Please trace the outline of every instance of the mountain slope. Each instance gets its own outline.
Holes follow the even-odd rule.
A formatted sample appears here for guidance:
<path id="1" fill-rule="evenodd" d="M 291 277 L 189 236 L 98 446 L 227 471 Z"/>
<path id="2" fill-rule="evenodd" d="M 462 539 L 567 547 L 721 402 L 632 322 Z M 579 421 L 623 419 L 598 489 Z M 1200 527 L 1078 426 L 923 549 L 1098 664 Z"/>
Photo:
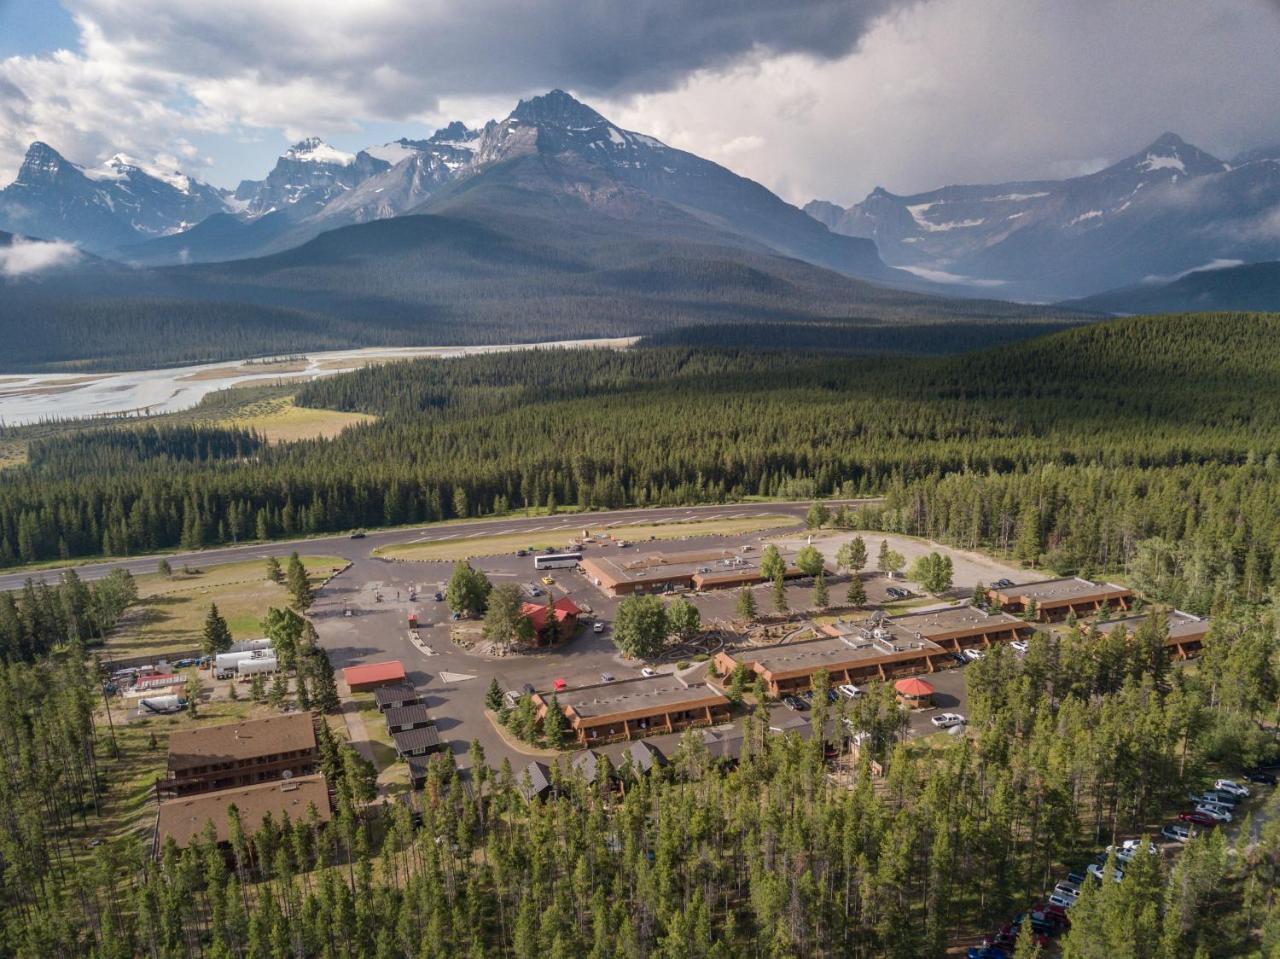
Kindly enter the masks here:
<path id="1" fill-rule="evenodd" d="M 152 365 L 324 347 L 505 342 L 641 334 L 686 324 L 860 322 L 872 316 L 883 322 L 905 324 L 960 317 L 1009 323 L 1081 316 L 996 303 L 956 302 L 873 286 L 771 251 L 722 232 L 695 217 L 602 177 L 591 198 L 526 187 L 565 168 L 534 154 L 493 165 L 495 174 L 455 185 L 438 213 L 404 216 L 328 231 L 299 247 L 258 259 L 139 270 L 111 264 L 62 276 L 57 284 L 10 283 L 0 301 L 0 337 L 16 345 L 9 360 L 15 368 L 88 363 L 96 367 Z M 601 210 L 603 193 L 614 211 L 639 203 L 638 213 L 622 218 Z M 35 312 L 45 320 L 33 333 L 28 318 Z"/>
<path id="2" fill-rule="evenodd" d="M 1212 269 L 1196 270 L 1167 283 L 1141 285 L 1100 294 L 1065 304 L 1072 307 L 1098 312 L 1131 314 L 1224 311 L 1280 312 L 1280 262 L 1272 261 Z"/>
<path id="3" fill-rule="evenodd" d="M 226 197 L 221 191 L 177 172 L 160 169 L 118 154 L 100 168 L 89 170 L 72 163 L 45 143 L 32 143 L 14 182 L 0 191 L 0 227 L 16 233 L 76 243 L 96 252 L 185 229 L 210 215 L 226 209 Z"/>
<path id="4" fill-rule="evenodd" d="M 242 256 L 268 255 L 306 242 L 328 229 L 412 212 L 433 212 L 476 178 L 506 177 L 504 164 L 522 157 L 542 156 L 546 173 L 535 188 L 596 203 L 616 217 L 639 216 L 642 207 L 673 207 L 721 234 L 720 242 L 746 243 L 752 248 L 766 248 L 856 277 L 923 291 L 943 291 L 910 274 L 885 267 L 871 241 L 835 234 L 753 181 L 687 152 L 668 147 L 650 136 L 623 130 L 561 90 L 520 102 L 508 117 L 474 131 L 454 122 L 426 140 L 402 139 L 352 155 L 338 153 L 317 140 L 303 141 L 286 154 L 266 181 L 242 184 L 236 195 L 254 215 L 268 209 L 285 210 L 296 225 L 265 240 L 244 230 Z M 157 244 L 130 251 L 141 262 L 173 262 L 173 244 Z M 196 262 L 225 258 L 225 243 L 207 251 L 197 235 L 185 253 Z M 626 208 L 612 202 L 626 188 Z"/>
<path id="5" fill-rule="evenodd" d="M 1065 180 L 1026 181 L 984 186 L 954 186 L 911 196 L 897 196 L 877 187 L 864 201 L 837 215 L 821 200 L 809 205 L 810 213 L 837 231 L 875 239 L 887 262 L 923 272 L 941 271 L 987 285 L 1004 296 L 1059 299 L 1137 283 L 1150 276 L 1173 276 L 1222 258 L 1246 261 L 1280 258 L 1280 232 L 1270 222 L 1280 198 L 1280 163 L 1265 150 L 1230 165 L 1167 133 L 1138 153 L 1094 174 Z"/>

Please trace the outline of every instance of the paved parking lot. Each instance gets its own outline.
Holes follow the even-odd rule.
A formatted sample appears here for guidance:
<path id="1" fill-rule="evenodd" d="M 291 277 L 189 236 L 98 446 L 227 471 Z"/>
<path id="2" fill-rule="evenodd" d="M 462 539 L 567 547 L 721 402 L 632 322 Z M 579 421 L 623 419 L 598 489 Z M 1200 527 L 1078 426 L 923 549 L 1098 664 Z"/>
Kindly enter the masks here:
<path id="1" fill-rule="evenodd" d="M 520 689 L 526 682 L 543 689 L 560 677 L 572 686 L 599 682 L 606 671 L 618 679 L 636 675 L 641 665 L 624 659 L 614 648 L 609 631 L 598 634 L 581 627 L 574 639 L 555 649 L 499 656 L 459 647 L 449 638 L 452 625 L 446 603 L 434 600 L 434 593 L 444 591 L 453 563 L 397 561 L 366 555 L 355 558 L 350 567 L 322 590 L 309 613 L 339 675 L 344 666 L 390 659 L 401 660 L 411 681 L 424 691 L 442 738 L 448 741 L 460 767 L 467 767 L 469 742 L 479 739 L 492 766 L 507 758 L 517 770 L 533 757 L 510 746 L 485 715 L 484 700 L 488 684 L 496 676 L 504 689 Z M 555 597 L 568 596 L 595 616 L 610 624 L 618 604 L 574 569 L 551 570 Z M 935 732 L 927 720 L 938 711 L 964 711 L 964 670 L 955 668 L 930 677 L 939 691 L 937 709 L 913 714 L 909 730 L 915 735 Z M 494 583 L 540 584 L 531 556 L 504 555 L 471 560 Z M 734 616 L 736 590 L 686 594 L 699 608 L 708 627 Z M 754 534 L 740 537 L 702 537 L 679 541 L 678 550 L 749 543 L 758 548 L 771 537 Z M 788 602 L 794 611 L 810 606 L 812 584 L 788 585 Z M 874 574 L 865 577 L 868 595 L 872 602 L 883 601 L 888 581 Z M 755 586 L 760 610 L 771 609 L 772 585 Z M 830 586 L 833 602 L 843 598 L 846 577 L 833 577 Z M 412 642 L 407 623 L 411 612 L 418 617 L 420 643 Z M 678 736 L 653 738 L 660 747 L 673 745 Z M 617 550 L 617 546 L 591 545 L 588 550 Z M 353 739 L 364 738 L 363 730 L 352 729 Z M 772 707 L 784 716 L 790 712 L 780 705 Z M 624 745 L 604 750 L 619 753 Z"/>

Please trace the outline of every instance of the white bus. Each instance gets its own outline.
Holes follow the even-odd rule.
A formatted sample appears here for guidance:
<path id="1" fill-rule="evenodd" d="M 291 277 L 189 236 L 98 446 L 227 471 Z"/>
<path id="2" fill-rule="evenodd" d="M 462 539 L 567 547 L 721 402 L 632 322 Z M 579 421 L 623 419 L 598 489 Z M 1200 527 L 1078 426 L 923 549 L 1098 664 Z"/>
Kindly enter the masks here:
<path id="1" fill-rule="evenodd" d="M 581 561 L 583 555 L 579 552 L 568 552 L 564 553 L 540 555 L 534 558 L 534 568 L 540 570 L 547 569 L 576 567 Z"/>

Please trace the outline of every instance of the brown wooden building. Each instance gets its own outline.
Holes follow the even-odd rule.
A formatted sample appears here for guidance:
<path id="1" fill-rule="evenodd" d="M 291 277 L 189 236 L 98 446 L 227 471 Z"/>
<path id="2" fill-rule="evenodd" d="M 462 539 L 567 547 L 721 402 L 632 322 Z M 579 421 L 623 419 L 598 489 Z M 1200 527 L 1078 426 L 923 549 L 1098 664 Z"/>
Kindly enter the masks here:
<path id="1" fill-rule="evenodd" d="M 724 548 L 713 548 L 694 551 L 670 552 L 661 549 L 590 556 L 581 561 L 582 570 L 593 583 L 611 596 L 667 592 L 677 590 L 730 588 L 763 582 L 765 578 L 760 571 L 760 553 Z M 782 550 L 781 556 L 786 565 L 786 579 L 802 576 L 802 571 L 794 565 L 796 550 Z"/>
<path id="2" fill-rule="evenodd" d="M 1149 621 L 1152 616 L 1163 617 L 1167 625 L 1168 631 L 1165 643 L 1175 659 L 1188 659 L 1199 655 L 1203 648 L 1203 642 L 1211 627 L 1210 619 L 1174 609 L 1148 614 L 1139 614 L 1098 623 L 1093 628 L 1104 634 L 1122 628 L 1131 635 Z"/>
<path id="3" fill-rule="evenodd" d="M 988 590 L 992 604 L 1010 613 L 1025 613 L 1034 602 L 1036 622 L 1052 622 L 1062 620 L 1072 613 L 1078 616 L 1092 615 L 1105 607 L 1128 611 L 1134 594 L 1126 587 L 1116 584 L 1095 582 L 1079 577 L 1068 577 Z"/>
<path id="4" fill-rule="evenodd" d="M 989 613 L 971 606 L 960 606 L 890 618 L 884 617 L 857 622 L 841 621 L 813 629 L 818 638 L 771 647 L 745 647 L 716 654 L 715 667 L 722 677 L 741 665 L 762 677 L 769 695 L 776 697 L 811 689 L 813 674 L 825 669 L 832 685 L 881 680 L 929 672 L 955 665 L 954 655 L 966 648 L 984 648 L 1030 635 L 1034 627 L 1005 613 Z"/>
<path id="5" fill-rule="evenodd" d="M 554 694 L 580 744 L 596 745 L 616 740 L 628 740 L 727 721 L 730 715 L 728 698 L 703 682 L 688 682 L 672 674 L 616 681 L 564 690 Z M 535 693 L 532 698 L 540 718 L 545 715 L 552 693 Z"/>
<path id="6" fill-rule="evenodd" d="M 322 773 L 197 794 L 168 800 L 160 804 L 155 834 L 157 855 L 170 838 L 181 848 L 202 836 L 208 823 L 212 822 L 216 839 L 220 844 L 230 841 L 229 809 L 234 803 L 246 834 L 252 834 L 258 830 L 266 816 L 270 814 L 278 826 L 286 813 L 292 822 L 307 821 L 314 814 L 316 823 L 328 823 L 332 817 L 326 779 Z"/>
<path id="7" fill-rule="evenodd" d="M 181 796 L 277 781 L 286 775 L 298 778 L 318 771 L 319 755 L 313 716 L 309 711 L 222 725 L 179 730 L 171 733 L 166 776 L 156 782 L 159 796 Z"/>

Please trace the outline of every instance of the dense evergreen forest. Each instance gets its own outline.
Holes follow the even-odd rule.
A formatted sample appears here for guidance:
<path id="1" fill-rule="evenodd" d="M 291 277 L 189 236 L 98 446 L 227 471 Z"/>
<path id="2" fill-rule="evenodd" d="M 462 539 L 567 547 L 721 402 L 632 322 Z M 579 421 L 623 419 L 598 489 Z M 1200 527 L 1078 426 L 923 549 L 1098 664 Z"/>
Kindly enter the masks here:
<path id="1" fill-rule="evenodd" d="M 745 496 L 888 495 L 886 508 L 857 518 L 862 523 L 998 550 L 1066 572 L 1128 572 L 1157 594 L 1203 611 L 1224 591 L 1256 600 L 1280 578 L 1280 317 L 1228 314 L 1121 319 L 978 353 L 943 358 L 863 357 L 671 347 L 622 351 L 550 351 L 410 362 L 368 368 L 301 387 L 298 403 L 378 414 L 380 419 L 332 439 L 261 448 L 252 437 L 156 431 L 150 440 L 124 444 L 115 431 L 92 430 L 42 441 L 33 465 L 8 471 L 0 488 L 0 564 L 204 545 L 486 514 L 551 503 L 599 507 L 720 501 Z"/>
<path id="2" fill-rule="evenodd" d="M 766 714 L 751 710 L 743 721 L 748 745 L 738 769 L 718 769 L 696 731 L 686 736 L 670 768 L 642 774 L 628 763 L 606 768 L 595 786 L 557 764 L 553 797 L 527 803 L 506 763 L 463 785 L 448 758 L 438 757 L 421 800 L 420 824 L 402 804 L 374 805 L 350 754 L 322 735 L 323 764 L 337 795 L 334 822 L 322 829 L 310 816 L 269 821 L 253 833 L 232 826 L 229 858 L 209 840 L 153 858 L 136 833 L 86 851 L 81 842 L 115 766 L 111 732 L 92 708 L 94 686 L 78 642 L 39 662 L 0 668 L 0 874 L 0 955 L 39 959 L 50 956 L 275 959 L 290 957 L 556 957 L 699 959 L 847 957 L 936 959 L 953 940 L 992 931 L 1039 898 L 1067 866 L 1077 867 L 1118 836 L 1147 833 L 1206 773 L 1263 758 L 1275 744 L 1256 724 L 1274 717 L 1277 688 L 1277 622 L 1225 604 L 1199 670 L 1171 670 L 1155 621 L 1133 634 L 1037 636 L 1024 659 L 1001 647 L 968 671 L 972 734 L 932 743 L 900 742 L 901 715 L 884 685 L 841 710 L 870 736 L 849 781 L 832 781 L 819 742 L 765 735 Z M 1138 856 L 1122 882 L 1087 887 L 1061 945 L 1067 959 L 1274 957 L 1280 949 L 1280 801 L 1270 800 L 1266 823 L 1242 822 L 1235 840 L 1219 829 L 1198 838 L 1176 858 Z M 824 729 L 827 707 L 818 702 L 813 728 Z M 871 760 L 884 764 L 884 779 L 870 775 Z M 483 753 L 473 743 L 472 762 L 483 769 Z M 623 791 L 605 787 L 616 774 Z"/>

